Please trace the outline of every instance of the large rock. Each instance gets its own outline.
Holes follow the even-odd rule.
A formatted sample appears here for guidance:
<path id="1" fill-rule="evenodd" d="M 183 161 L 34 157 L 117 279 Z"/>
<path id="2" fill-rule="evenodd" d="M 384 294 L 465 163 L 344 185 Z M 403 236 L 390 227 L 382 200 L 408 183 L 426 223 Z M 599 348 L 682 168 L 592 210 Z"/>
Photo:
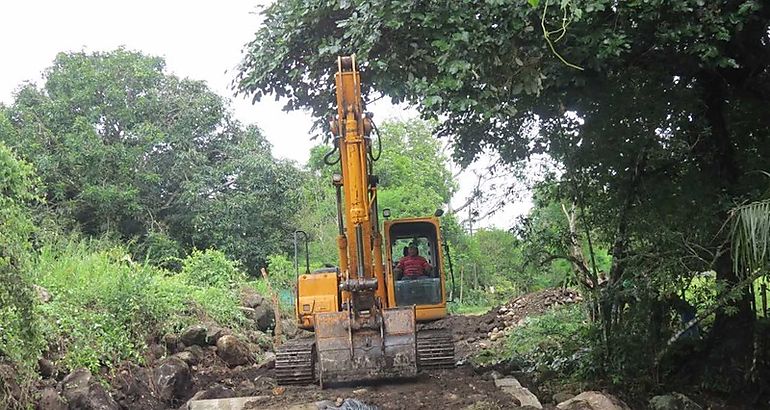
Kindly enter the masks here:
<path id="1" fill-rule="evenodd" d="M 188 366 L 193 366 L 197 364 L 198 364 L 199 360 L 197 356 L 193 353 L 191 351 L 185 350 L 186 351 L 179 352 L 173 355 L 188 364 Z"/>
<path id="2" fill-rule="evenodd" d="M 231 367 L 246 364 L 251 360 L 251 354 L 246 344 L 241 341 L 236 337 L 232 335 L 225 335 L 218 340 L 217 345 L 217 355 Z"/>
<path id="3" fill-rule="evenodd" d="M 512 377 L 507 377 L 503 378 L 499 378 L 495 379 L 495 385 L 503 391 L 513 396 L 520 403 L 519 406 L 524 407 L 528 406 L 535 409 L 542 409 L 543 407 L 537 397 L 526 388 L 522 386 L 516 378 Z"/>
<path id="4" fill-rule="evenodd" d="M 557 405 L 557 409 L 562 410 L 632 410 L 625 403 L 612 395 L 595 391 L 588 391 L 580 394 L 571 399 Z"/>
<path id="5" fill-rule="evenodd" d="M 38 371 L 41 376 L 45 379 L 55 376 L 56 372 L 56 368 L 54 364 L 49 360 L 45 358 L 38 358 Z"/>
<path id="6" fill-rule="evenodd" d="M 71 410 L 115 410 L 120 409 L 118 405 L 104 387 L 96 381 L 88 370 L 84 369 L 77 369 L 64 378 L 61 389 L 64 397 L 67 401 Z"/>
<path id="7" fill-rule="evenodd" d="M 42 390 L 41 393 L 37 408 L 40 410 L 67 410 L 67 405 L 63 398 L 59 394 L 56 389 L 48 387 Z"/>
<path id="8" fill-rule="evenodd" d="M 186 346 L 196 345 L 203 346 L 208 345 L 207 340 L 207 330 L 205 326 L 199 325 L 193 325 L 183 330 L 180 335 L 180 339 L 182 343 Z"/>
<path id="9" fill-rule="evenodd" d="M 670 394 L 656 396 L 649 400 L 649 406 L 651 410 L 702 410 L 702 407 L 683 394 L 674 392 Z"/>
<path id="10" fill-rule="evenodd" d="M 260 305 L 267 304 L 265 298 L 252 290 L 248 289 L 244 290 L 241 296 L 241 302 L 242 306 L 249 308 L 255 308 Z"/>
<path id="11" fill-rule="evenodd" d="M 153 373 L 153 380 L 157 389 L 158 397 L 165 402 L 173 402 L 187 395 L 191 384 L 191 373 L 188 364 L 178 357 L 172 356 L 162 361 Z"/>
<path id="12" fill-rule="evenodd" d="M 214 325 L 208 325 L 206 333 L 206 340 L 209 345 L 215 346 L 217 342 L 221 337 L 225 335 L 230 334 L 230 330 Z"/>
<path id="13" fill-rule="evenodd" d="M 257 329 L 263 332 L 273 328 L 275 320 L 275 314 L 273 309 L 269 304 L 265 304 L 254 307 L 256 308 L 240 307 L 246 317 L 253 321 Z"/>

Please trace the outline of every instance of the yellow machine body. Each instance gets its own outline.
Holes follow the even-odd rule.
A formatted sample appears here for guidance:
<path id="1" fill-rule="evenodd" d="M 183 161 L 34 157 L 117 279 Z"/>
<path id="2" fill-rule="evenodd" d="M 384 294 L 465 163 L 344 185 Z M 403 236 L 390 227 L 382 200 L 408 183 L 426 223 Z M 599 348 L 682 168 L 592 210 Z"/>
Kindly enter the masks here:
<path id="1" fill-rule="evenodd" d="M 308 351 L 287 351 L 279 355 L 280 372 L 287 382 L 303 381 L 310 377 L 307 369 L 291 364 L 302 360 L 319 367 L 320 382 L 339 382 L 415 375 L 418 369 L 418 342 L 416 322 L 438 319 L 447 316 L 443 259 L 438 217 L 385 220 L 382 224 L 378 219 L 377 196 L 377 178 L 372 175 L 374 162 L 371 152 L 371 120 L 362 107 L 360 78 L 354 56 L 338 58 L 338 70 L 335 76 L 338 115 L 331 122 L 335 151 L 339 151 L 339 172 L 332 181 L 337 193 L 339 267 L 298 275 L 296 309 L 298 324 L 301 328 L 316 331 L 311 361 Z M 401 255 L 397 252 L 407 243 L 419 243 L 434 271 L 432 275 L 418 280 L 397 280 L 394 269 Z"/>

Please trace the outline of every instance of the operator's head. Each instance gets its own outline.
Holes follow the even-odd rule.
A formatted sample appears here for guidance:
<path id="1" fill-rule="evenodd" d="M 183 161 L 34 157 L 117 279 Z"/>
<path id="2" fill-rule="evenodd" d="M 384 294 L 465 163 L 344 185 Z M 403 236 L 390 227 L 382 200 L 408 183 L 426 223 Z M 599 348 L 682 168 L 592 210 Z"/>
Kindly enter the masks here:
<path id="1" fill-rule="evenodd" d="M 408 255 L 411 256 L 417 256 L 418 254 L 418 248 L 416 244 L 410 244 L 408 248 Z"/>

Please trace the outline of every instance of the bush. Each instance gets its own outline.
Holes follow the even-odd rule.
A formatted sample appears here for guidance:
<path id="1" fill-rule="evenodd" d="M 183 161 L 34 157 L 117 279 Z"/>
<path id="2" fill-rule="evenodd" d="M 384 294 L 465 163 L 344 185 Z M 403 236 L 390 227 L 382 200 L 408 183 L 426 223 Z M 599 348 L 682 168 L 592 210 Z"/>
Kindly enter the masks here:
<path id="1" fill-rule="evenodd" d="M 52 302 L 39 306 L 38 311 L 45 323 L 49 346 L 61 357 L 60 361 L 66 368 L 85 367 L 96 373 L 102 366 L 111 367 L 124 359 L 142 363 L 147 341 L 166 332 L 176 332 L 189 325 L 203 321 L 213 321 L 221 325 L 238 329 L 248 322 L 239 308 L 238 290 L 245 282 L 245 275 L 219 251 L 197 252 L 185 260 L 183 272 L 176 275 L 166 270 L 132 261 L 125 247 L 116 245 L 105 240 L 84 240 L 74 237 L 65 242 L 52 243 L 42 247 L 35 268 L 38 282 L 54 295 Z"/>
<path id="2" fill-rule="evenodd" d="M 209 249 L 204 251 L 195 250 L 186 258 L 182 262 L 182 271 L 179 277 L 187 283 L 196 286 L 227 288 L 232 288 L 242 283 L 246 280 L 246 276 L 240 269 L 237 263 L 231 260 L 221 251 Z"/>
<path id="3" fill-rule="evenodd" d="M 38 330 L 38 323 L 33 315 L 35 296 L 29 274 L 29 266 L 31 255 L 30 237 L 34 230 L 27 208 L 27 204 L 37 200 L 34 190 L 37 183 L 31 166 L 25 162 L 17 159 L 10 150 L 0 143 L 0 362 L 6 360 L 16 363 L 23 376 L 28 376 L 35 368 L 37 356 L 42 346 L 42 339 Z M 0 392 L 0 407 L 3 403 L 2 392 Z"/>
<path id="4" fill-rule="evenodd" d="M 563 378 L 577 377 L 582 375 L 590 364 L 590 353 L 592 326 L 585 321 L 585 312 L 579 303 L 550 310 L 542 315 L 526 318 L 523 324 L 513 329 L 503 344 L 479 352 L 472 360 L 478 364 L 487 365 L 512 360 L 524 367 L 526 372 L 537 372 L 541 375 L 558 375 Z"/>

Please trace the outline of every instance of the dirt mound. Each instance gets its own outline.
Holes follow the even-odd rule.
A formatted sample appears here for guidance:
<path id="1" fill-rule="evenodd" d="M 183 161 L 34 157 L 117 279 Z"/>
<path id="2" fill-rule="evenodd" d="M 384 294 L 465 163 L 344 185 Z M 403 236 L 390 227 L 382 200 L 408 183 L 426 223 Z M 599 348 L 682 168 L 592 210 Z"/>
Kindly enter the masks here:
<path id="1" fill-rule="evenodd" d="M 452 330 L 456 346 L 456 356 L 461 359 L 466 357 L 478 347 L 485 347 L 487 339 L 493 341 L 503 337 L 506 331 L 521 324 L 525 318 L 542 314 L 554 307 L 576 303 L 583 299 L 576 290 L 556 288 L 529 293 L 513 299 L 503 305 L 491 309 L 485 314 L 472 316 L 452 315 L 444 319 L 428 324 L 424 328 L 444 328 Z"/>

